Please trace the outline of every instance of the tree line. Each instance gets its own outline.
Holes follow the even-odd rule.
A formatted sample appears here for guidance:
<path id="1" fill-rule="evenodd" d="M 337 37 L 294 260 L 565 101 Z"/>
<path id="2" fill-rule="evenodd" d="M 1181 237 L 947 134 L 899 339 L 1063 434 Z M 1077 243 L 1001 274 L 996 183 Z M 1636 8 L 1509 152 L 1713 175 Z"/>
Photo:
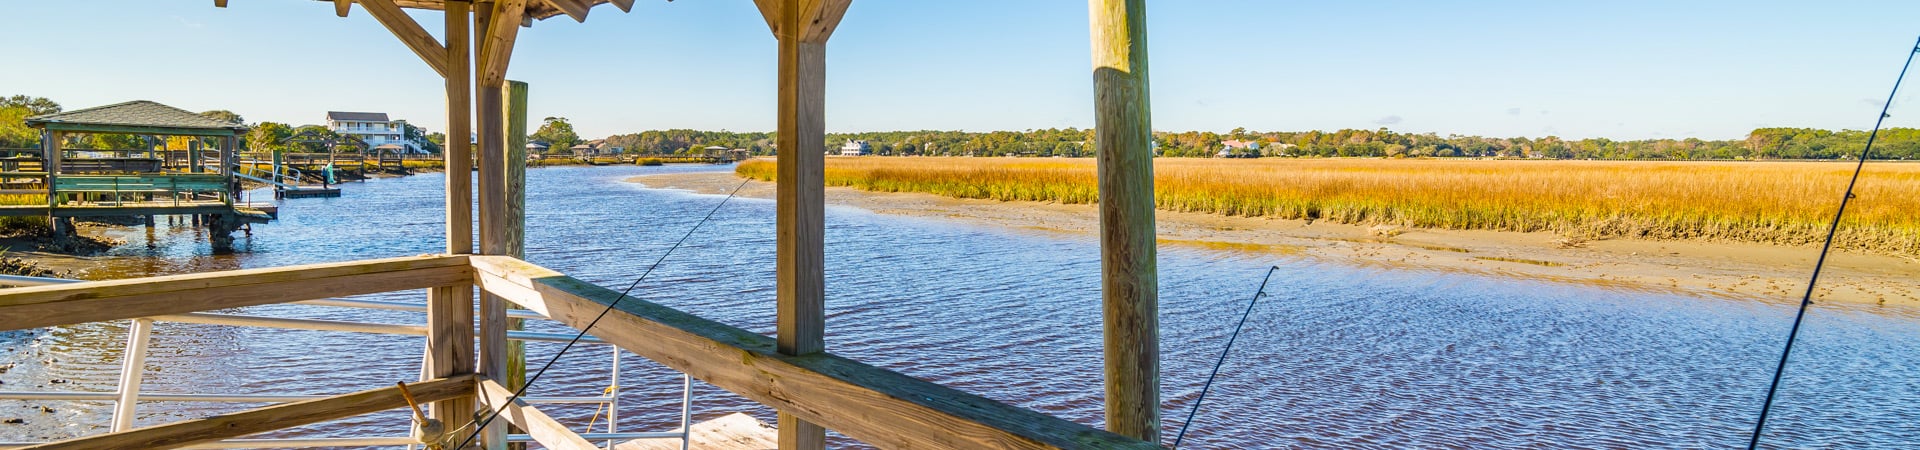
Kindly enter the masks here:
<path id="1" fill-rule="evenodd" d="M 1759 128 L 1743 139 L 1705 140 L 1696 138 L 1630 140 L 1467 136 L 1396 132 L 1388 129 L 1321 131 L 1253 131 L 1237 128 L 1227 133 L 1196 131 L 1154 133 L 1157 154 L 1168 157 L 1474 157 L 1629 160 L 1634 159 L 1844 159 L 1858 154 L 1869 136 L 1867 131 L 1800 128 Z M 925 130 L 826 134 L 825 146 L 832 151 L 848 140 L 866 141 L 875 155 L 1092 157 L 1093 129 L 1049 129 L 980 132 Z M 613 135 L 605 143 L 635 155 L 701 154 L 708 146 L 747 150 L 754 155 L 776 154 L 773 133 L 668 129 Z M 0 148 L 38 148 L 39 134 L 23 125 L 27 117 L 60 112 L 60 104 L 44 98 L 19 95 L 0 98 Z M 253 150 L 313 151 L 316 143 L 335 137 L 323 126 L 259 122 L 242 138 L 246 147 Z M 1891 128 L 1880 131 L 1873 156 L 1877 159 L 1920 159 L 1920 128 Z M 561 153 L 582 140 L 564 117 L 547 117 L 530 138 L 550 145 L 550 153 Z M 84 149 L 149 149 L 161 144 L 143 137 L 128 135 L 82 135 L 69 148 Z M 429 150 L 437 152 L 447 137 L 408 125 L 405 135 L 427 141 Z M 244 123 L 242 116 L 223 109 L 201 113 L 212 117 Z"/>

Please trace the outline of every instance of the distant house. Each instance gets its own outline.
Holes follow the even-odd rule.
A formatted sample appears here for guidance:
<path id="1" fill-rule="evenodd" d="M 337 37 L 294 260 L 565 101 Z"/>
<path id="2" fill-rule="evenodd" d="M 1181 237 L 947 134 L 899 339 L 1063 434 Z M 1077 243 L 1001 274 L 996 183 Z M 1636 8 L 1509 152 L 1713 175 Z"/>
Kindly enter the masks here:
<path id="1" fill-rule="evenodd" d="M 599 156 L 599 150 L 592 145 L 587 143 L 583 143 L 572 146 L 569 149 L 575 157 L 592 157 Z"/>
<path id="2" fill-rule="evenodd" d="M 526 153 L 530 155 L 537 155 L 544 154 L 549 150 L 550 146 L 546 143 L 534 141 L 530 141 L 525 147 Z"/>
<path id="3" fill-rule="evenodd" d="M 839 156 L 863 156 L 872 154 L 872 150 L 871 146 L 867 141 L 861 140 L 847 140 L 840 149 Z"/>
<path id="4" fill-rule="evenodd" d="M 1215 157 L 1227 158 L 1232 157 L 1248 157 L 1257 156 L 1260 147 L 1258 143 L 1254 141 L 1232 140 L 1222 141 L 1222 149 L 1216 153 Z"/>
<path id="5" fill-rule="evenodd" d="M 608 156 L 622 154 L 625 150 L 621 147 L 616 147 L 612 146 L 604 139 L 595 139 L 587 142 L 587 145 L 592 146 L 597 155 Z"/>
<path id="6" fill-rule="evenodd" d="M 326 116 L 328 130 L 337 134 L 355 137 L 367 143 L 369 147 L 375 148 L 390 145 L 398 146 L 406 153 L 426 153 L 424 143 L 406 137 L 405 130 L 408 124 L 403 120 L 390 120 L 386 113 L 329 111 Z"/>

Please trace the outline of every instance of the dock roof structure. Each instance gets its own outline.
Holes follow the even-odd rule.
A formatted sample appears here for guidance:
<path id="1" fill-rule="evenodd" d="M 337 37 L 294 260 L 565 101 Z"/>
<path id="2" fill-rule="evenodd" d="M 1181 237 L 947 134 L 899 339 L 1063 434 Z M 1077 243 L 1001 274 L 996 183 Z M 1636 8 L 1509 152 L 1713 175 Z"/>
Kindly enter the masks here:
<path id="1" fill-rule="evenodd" d="M 137 100 L 121 103 L 30 117 L 24 121 L 31 128 L 63 132 L 198 136 L 234 136 L 244 133 L 249 129 L 243 124 L 225 121 L 148 100 Z"/>

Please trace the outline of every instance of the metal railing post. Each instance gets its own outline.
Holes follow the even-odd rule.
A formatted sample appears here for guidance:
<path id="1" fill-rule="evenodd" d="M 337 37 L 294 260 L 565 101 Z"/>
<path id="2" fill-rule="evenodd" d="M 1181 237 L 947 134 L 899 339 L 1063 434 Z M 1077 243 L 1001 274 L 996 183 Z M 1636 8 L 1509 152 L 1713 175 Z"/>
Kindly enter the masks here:
<path id="1" fill-rule="evenodd" d="M 617 433 L 619 394 L 621 387 L 620 371 L 621 349 L 616 346 L 609 346 L 612 350 L 612 364 L 609 389 L 608 390 L 608 420 L 606 429 L 608 433 Z M 609 449 L 614 448 L 617 441 L 610 439 L 605 443 Z"/>
<path id="2" fill-rule="evenodd" d="M 691 379 L 690 375 L 683 372 L 683 404 L 681 414 L 682 450 L 688 450 L 690 446 L 691 436 L 692 435 L 690 418 L 691 402 Z"/>
<path id="3" fill-rule="evenodd" d="M 128 341 L 123 358 L 123 365 L 117 393 L 116 408 L 112 418 L 111 430 L 117 432 L 131 429 L 134 422 L 134 415 L 144 368 L 144 362 L 153 320 L 145 318 L 133 319 L 130 326 Z"/>

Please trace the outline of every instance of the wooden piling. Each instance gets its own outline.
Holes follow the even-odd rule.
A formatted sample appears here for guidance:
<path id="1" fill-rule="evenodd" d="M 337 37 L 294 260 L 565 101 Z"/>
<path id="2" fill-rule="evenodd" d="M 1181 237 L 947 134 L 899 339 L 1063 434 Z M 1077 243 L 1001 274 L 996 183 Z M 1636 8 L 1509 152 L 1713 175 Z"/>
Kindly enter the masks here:
<path id="1" fill-rule="evenodd" d="M 449 254 L 473 253 L 472 187 L 470 134 L 472 117 L 471 110 L 469 22 L 470 2 L 450 0 L 445 3 L 444 29 L 447 66 L 445 74 L 448 126 L 446 146 L 442 149 L 445 160 L 446 250 Z M 427 318 L 428 328 L 426 368 L 420 379 L 428 380 L 475 373 L 475 316 L 473 287 L 471 282 L 429 289 Z M 450 427 L 458 427 L 470 421 L 476 404 L 472 397 L 456 397 L 431 404 L 431 415 Z"/>
<path id="2" fill-rule="evenodd" d="M 504 222 L 500 227 L 503 238 L 503 254 L 524 260 L 525 197 L 525 150 L 527 142 L 528 109 L 528 83 L 509 80 L 504 88 L 505 108 L 505 146 L 502 160 L 505 177 L 505 191 L 503 210 Z M 507 350 L 507 369 L 505 378 L 495 380 L 505 383 L 508 388 L 519 389 L 525 382 L 527 366 L 524 341 L 510 341 Z M 508 330 L 522 330 L 523 319 L 509 318 L 507 324 Z"/>
<path id="3" fill-rule="evenodd" d="M 1097 153 L 1104 331 L 1106 425 L 1110 432 L 1159 443 L 1159 368 L 1156 251 L 1153 189 L 1152 144 L 1145 11 L 1146 0 L 1089 0 L 1096 107 L 1095 146 Z"/>

